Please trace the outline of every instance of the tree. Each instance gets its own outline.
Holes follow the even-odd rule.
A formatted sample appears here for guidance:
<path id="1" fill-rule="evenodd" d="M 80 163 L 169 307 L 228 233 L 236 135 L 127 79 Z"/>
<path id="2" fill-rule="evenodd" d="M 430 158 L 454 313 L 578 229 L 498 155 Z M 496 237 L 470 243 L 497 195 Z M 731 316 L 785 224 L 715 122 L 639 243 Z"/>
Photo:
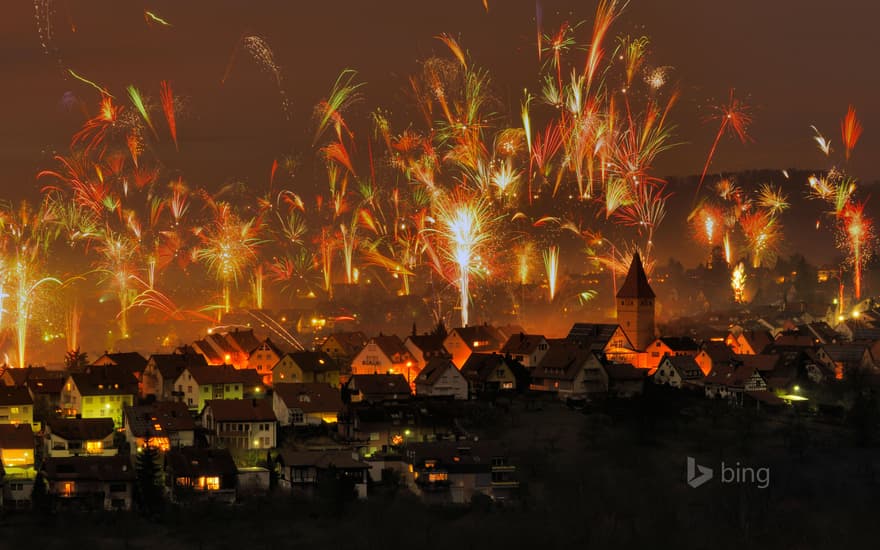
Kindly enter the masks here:
<path id="1" fill-rule="evenodd" d="M 48 486 L 42 473 L 43 472 L 38 472 L 34 480 L 34 484 L 32 490 L 31 499 L 33 510 L 41 514 L 48 514 L 51 510 L 51 499 L 48 490 Z"/>
<path id="2" fill-rule="evenodd" d="M 162 488 L 160 484 L 160 477 L 159 454 L 155 446 L 146 444 L 137 458 L 137 466 L 136 470 L 137 482 L 136 490 L 137 498 L 141 511 L 148 515 L 156 514 L 162 510 L 163 502 Z"/>
<path id="3" fill-rule="evenodd" d="M 88 363 L 87 353 L 81 351 L 79 347 L 67 352 L 64 359 L 65 367 L 69 370 L 75 370 L 86 366 Z"/>

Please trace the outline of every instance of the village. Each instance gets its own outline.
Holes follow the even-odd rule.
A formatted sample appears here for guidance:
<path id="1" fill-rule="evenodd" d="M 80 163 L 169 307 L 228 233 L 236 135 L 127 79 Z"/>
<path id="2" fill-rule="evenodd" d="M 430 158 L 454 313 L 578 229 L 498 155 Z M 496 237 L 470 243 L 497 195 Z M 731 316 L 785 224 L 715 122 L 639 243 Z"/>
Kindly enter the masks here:
<path id="1" fill-rule="evenodd" d="M 520 473 L 508 441 L 488 438 L 475 411 L 508 408 L 516 401 L 527 409 L 561 402 L 573 415 L 598 403 L 625 403 L 662 386 L 685 400 L 704 399 L 773 416 L 793 410 L 812 415 L 843 416 L 855 396 L 880 388 L 880 326 L 876 312 L 867 310 L 832 327 L 823 320 L 789 318 L 782 327 L 757 322 L 699 341 L 688 335 L 656 335 L 654 294 L 637 255 L 617 295 L 617 324 L 575 323 L 563 339 L 526 332 L 517 325 L 443 328 L 405 335 L 332 332 L 315 350 L 292 351 L 246 327 L 215 331 L 171 354 L 107 353 L 91 362 L 72 356 L 65 371 L 36 367 L 0 369 L 0 505 L 5 511 L 131 510 L 150 506 L 149 487 L 155 486 L 154 498 L 174 503 L 214 502 L 231 504 L 270 493 L 288 493 L 309 498 L 330 482 L 352 498 L 369 499 L 372 491 L 393 479 L 424 502 L 442 505 L 468 504 L 481 497 L 503 506 L 521 499 Z"/>

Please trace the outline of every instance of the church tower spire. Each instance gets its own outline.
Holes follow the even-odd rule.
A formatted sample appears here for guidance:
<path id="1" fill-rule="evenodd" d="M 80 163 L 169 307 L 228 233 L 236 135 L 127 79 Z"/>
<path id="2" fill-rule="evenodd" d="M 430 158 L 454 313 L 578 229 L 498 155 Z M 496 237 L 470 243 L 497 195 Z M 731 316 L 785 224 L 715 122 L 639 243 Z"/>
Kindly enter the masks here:
<path id="1" fill-rule="evenodd" d="M 639 254 L 635 253 L 625 280 L 617 294 L 617 315 L 618 323 L 635 348 L 640 351 L 644 351 L 655 338 L 655 295 L 648 282 Z"/>

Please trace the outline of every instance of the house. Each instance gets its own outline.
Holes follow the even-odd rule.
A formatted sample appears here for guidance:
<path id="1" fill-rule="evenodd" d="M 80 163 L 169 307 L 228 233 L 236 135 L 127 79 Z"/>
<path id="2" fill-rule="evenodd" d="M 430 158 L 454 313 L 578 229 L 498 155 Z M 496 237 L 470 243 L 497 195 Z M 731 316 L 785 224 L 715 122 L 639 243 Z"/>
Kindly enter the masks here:
<path id="1" fill-rule="evenodd" d="M 668 385 L 673 387 L 680 388 L 687 383 L 697 382 L 703 379 L 704 375 L 700 367 L 693 356 L 687 355 L 677 355 L 679 356 L 666 355 L 661 361 L 653 377 L 654 383 L 662 385 Z"/>
<path id="2" fill-rule="evenodd" d="M 835 372 L 835 378 L 839 380 L 845 377 L 849 373 L 861 370 L 866 371 L 872 371 L 875 365 L 868 345 L 861 343 L 852 343 L 850 344 L 828 344 L 820 346 L 816 352 L 816 358 L 827 367 Z"/>
<path id="3" fill-rule="evenodd" d="M 450 354 L 455 365 L 460 369 L 472 353 L 490 353 L 500 351 L 506 340 L 494 327 L 487 325 L 470 326 L 453 328 L 445 338 L 443 344 Z"/>
<path id="4" fill-rule="evenodd" d="M 247 368 L 256 370 L 262 378 L 264 385 L 269 386 L 273 385 L 273 374 L 272 369 L 285 354 L 277 345 L 272 342 L 270 338 L 266 338 L 254 349 L 248 354 Z"/>
<path id="5" fill-rule="evenodd" d="M 0 388 L 0 425 L 7 424 L 17 425 L 24 424 L 32 427 L 35 431 L 39 431 L 39 425 L 34 424 L 33 417 L 34 407 L 33 400 L 30 393 L 26 387 L 16 386 L 8 386 L 2 385 Z"/>
<path id="6" fill-rule="evenodd" d="M 459 400 L 467 400 L 469 395 L 468 382 L 452 361 L 447 358 L 435 358 L 429 360 L 415 380 L 415 394 L 420 397 L 447 397 Z"/>
<path id="7" fill-rule="evenodd" d="M 599 362 L 595 353 L 586 349 L 575 343 L 563 340 L 551 340 L 548 352 L 532 374 L 532 382 L 531 389 L 538 391 L 554 392 L 561 398 L 584 398 L 587 394 L 587 382 L 585 370 L 590 362 Z"/>
<path id="8" fill-rule="evenodd" d="M 535 369 L 549 349 L 549 345 L 544 335 L 528 334 L 521 332 L 510 336 L 499 352 L 503 355 L 509 355 L 513 360 L 518 362 L 530 370 Z"/>
<path id="9" fill-rule="evenodd" d="M 41 472 L 47 484 L 47 491 L 53 502 L 55 508 L 87 510 L 131 510 L 133 497 L 133 488 L 136 476 L 130 455 L 108 457 L 48 457 L 42 464 Z"/>
<path id="10" fill-rule="evenodd" d="M 0 428 L 0 457 L 4 470 L 8 473 L 14 469 L 33 468 L 35 461 L 35 443 L 34 434 L 29 425 L 23 424 L 16 425 L 2 424 Z"/>
<path id="11" fill-rule="evenodd" d="M 644 368 L 644 354 L 640 354 L 636 351 L 627 334 L 619 324 L 595 323 L 575 323 L 564 340 L 547 340 L 550 347 L 559 342 L 565 342 L 576 345 L 584 350 L 601 353 L 611 361 L 626 362 Z"/>
<path id="12" fill-rule="evenodd" d="M 361 351 L 356 354 L 351 363 L 351 375 L 382 374 L 399 374 L 403 375 L 408 384 L 412 384 L 418 373 L 419 368 L 413 356 L 397 335 L 381 335 L 371 338 Z"/>
<path id="13" fill-rule="evenodd" d="M 14 368 L 12 367 L 0 368 L 0 385 L 13 386 L 26 386 L 31 379 L 62 378 L 65 376 L 63 371 L 51 371 L 43 367 L 29 366 L 25 368 Z"/>
<path id="14" fill-rule="evenodd" d="M 231 365 L 219 365 L 221 366 L 186 367 L 174 383 L 176 389 L 174 395 L 175 399 L 186 403 L 190 410 L 199 411 L 203 409 L 206 401 L 210 399 L 242 399 L 251 396 L 261 396 L 265 394 L 262 384 L 262 380 L 255 370 L 249 369 L 237 369 Z"/>
<path id="15" fill-rule="evenodd" d="M 117 370 L 117 365 L 94 366 L 89 372 L 70 374 L 61 393 L 61 406 L 66 417 L 96 418 L 111 418 L 117 427 L 122 427 L 122 407 L 132 405 L 138 392 L 138 382 L 134 375 L 125 370 Z"/>
<path id="16" fill-rule="evenodd" d="M 202 427 L 209 431 L 209 440 L 212 446 L 222 446 L 229 449 L 270 449 L 276 447 L 276 418 L 272 406 L 272 402 L 267 399 L 212 399 L 206 401 L 200 417 Z"/>
<path id="17" fill-rule="evenodd" d="M 702 349 L 694 359 L 700 367 L 704 375 L 707 376 L 714 370 L 721 367 L 728 366 L 733 358 L 733 351 L 724 342 L 710 341 L 704 344 Z"/>
<path id="18" fill-rule="evenodd" d="M 704 390 L 707 397 L 728 399 L 737 404 L 743 404 L 743 394 L 747 392 L 766 391 L 768 387 L 762 374 L 754 367 L 742 365 L 730 365 L 717 367 L 703 380 Z"/>
<path id="19" fill-rule="evenodd" d="M 205 338 L 195 341 L 192 346 L 196 353 L 202 354 L 209 365 L 218 365 L 231 364 L 238 368 L 243 368 L 247 366 L 249 353 L 260 345 L 260 341 L 254 334 L 252 329 L 236 328 L 230 331 L 209 331 Z"/>
<path id="20" fill-rule="evenodd" d="M 185 368 L 191 367 L 208 367 L 204 356 L 195 352 L 192 348 L 187 348 L 182 352 L 167 354 L 154 354 L 150 356 L 144 369 L 141 386 L 143 397 L 153 396 L 160 401 L 170 401 L 174 399 L 175 383 Z"/>
<path id="21" fill-rule="evenodd" d="M 486 354 L 482 353 L 472 353 L 461 369 L 462 374 L 468 382 L 469 390 L 472 395 L 502 391 L 523 391 L 529 388 L 530 377 L 528 372 L 524 367 L 509 356 L 505 356 L 495 353 Z"/>
<path id="22" fill-rule="evenodd" d="M 277 463 L 280 470 L 279 487 L 294 494 L 315 495 L 320 484 L 331 479 L 348 481 L 352 486 L 353 492 L 361 499 L 367 498 L 370 465 L 359 459 L 357 453 L 350 450 L 295 451 L 285 449 L 278 454 Z"/>
<path id="23" fill-rule="evenodd" d="M 367 401 L 373 402 L 407 400 L 411 398 L 410 385 L 402 374 L 364 374 L 360 375 L 352 375 L 343 387 L 345 392 L 350 396 L 351 402 Z"/>
<path id="24" fill-rule="evenodd" d="M 343 408 L 340 390 L 332 387 L 327 384 L 319 383 L 280 383 L 275 385 L 273 395 L 273 409 L 281 427 L 294 426 L 319 425 L 323 423 L 336 423 L 339 414 Z"/>
<path id="25" fill-rule="evenodd" d="M 233 505 L 237 496 L 237 467 L 228 449 L 200 449 L 192 447 L 182 447 L 169 450 L 166 454 L 163 468 L 166 491 L 172 502 L 187 503 L 211 501 Z"/>
<path id="26" fill-rule="evenodd" d="M 627 363 L 618 363 L 606 361 L 602 361 L 601 365 L 606 374 L 608 386 L 608 395 L 620 398 L 628 398 L 642 394 L 644 389 L 644 383 L 648 373 L 645 369 L 637 368 Z"/>
<path id="27" fill-rule="evenodd" d="M 124 418 L 125 436 L 132 454 L 139 452 L 147 446 L 155 448 L 162 452 L 166 452 L 171 449 L 193 446 L 195 442 L 195 422 L 186 404 L 181 402 L 159 401 L 146 405 L 124 407 Z"/>
<path id="28" fill-rule="evenodd" d="M 424 400 L 422 401 L 408 401 L 362 402 L 349 404 L 339 416 L 337 431 L 341 440 L 348 442 L 359 449 L 364 456 L 370 457 L 376 453 L 393 447 L 398 448 L 404 447 L 411 442 L 455 439 L 464 435 L 457 423 L 457 417 L 446 402 Z"/>
<path id="29" fill-rule="evenodd" d="M 499 442 L 485 441 L 455 441 L 447 442 L 413 443 L 406 448 L 406 458 L 410 466 L 410 472 L 406 479 L 408 488 L 428 503 L 468 504 L 476 494 L 482 494 L 496 501 L 514 500 L 519 485 L 516 466 L 511 463 L 508 455 Z"/>
<path id="30" fill-rule="evenodd" d="M 664 356 L 689 356 L 694 357 L 699 353 L 700 349 L 696 341 L 689 337 L 660 337 L 653 341 L 646 349 L 648 355 L 645 367 L 652 370 L 657 368 Z"/>
<path id="31" fill-rule="evenodd" d="M 735 354 L 742 355 L 752 355 L 759 354 L 773 342 L 772 334 L 766 330 L 738 330 L 729 332 L 724 342 Z"/>
<path id="32" fill-rule="evenodd" d="M 337 362 L 344 374 L 349 374 L 351 362 L 353 359 L 367 343 L 368 339 L 364 333 L 359 331 L 351 332 L 338 332 L 329 335 L 320 346 L 319 350 L 327 354 Z"/>
<path id="33" fill-rule="evenodd" d="M 26 385 L 33 398 L 35 410 L 61 412 L 61 396 L 66 380 L 66 373 L 60 371 L 47 378 L 31 378 L 27 380 Z M 61 376 L 54 376 L 56 374 Z"/>
<path id="34" fill-rule="evenodd" d="M 147 363 L 147 359 L 143 357 L 140 353 L 134 352 L 108 353 L 107 352 L 92 362 L 90 366 L 115 366 L 136 376 L 143 371 Z"/>
<path id="35" fill-rule="evenodd" d="M 47 423 L 44 441 L 45 455 L 54 458 L 61 458 L 73 456 L 116 456 L 118 451 L 114 441 L 114 437 L 116 432 L 113 420 L 109 418 L 52 418 Z"/>
<path id="36" fill-rule="evenodd" d="M 621 398 L 628 398 L 643 393 L 644 383 L 648 373 L 647 369 L 639 369 L 627 363 L 618 363 L 609 360 L 597 352 L 591 352 L 592 356 L 584 367 L 583 384 L 587 397 L 593 397 L 602 395 Z"/>
<path id="37" fill-rule="evenodd" d="M 413 334 L 404 339 L 404 345 L 410 353 L 416 365 L 420 368 L 424 366 L 428 361 L 434 358 L 447 358 L 452 356 L 446 349 L 443 344 L 445 337 L 440 334 L 427 334 L 419 335 Z"/>
<path id="38" fill-rule="evenodd" d="M 335 360 L 328 354 L 322 351 L 298 351 L 284 354 L 275 364 L 271 370 L 272 384 L 293 383 L 322 383 L 339 388 L 340 370 Z"/>

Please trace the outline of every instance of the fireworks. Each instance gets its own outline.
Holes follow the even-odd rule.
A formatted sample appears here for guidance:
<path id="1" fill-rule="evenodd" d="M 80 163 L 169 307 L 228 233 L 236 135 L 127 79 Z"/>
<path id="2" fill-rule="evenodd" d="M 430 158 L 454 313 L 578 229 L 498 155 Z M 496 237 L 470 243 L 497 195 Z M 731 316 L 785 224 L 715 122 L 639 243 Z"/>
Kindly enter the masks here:
<path id="1" fill-rule="evenodd" d="M 467 326 L 469 321 L 469 287 L 470 275 L 477 267 L 476 260 L 483 251 L 491 237 L 489 227 L 492 222 L 490 205 L 483 197 L 469 197 L 461 193 L 454 193 L 439 199 L 435 205 L 435 213 L 438 222 L 435 230 L 439 235 L 448 260 L 456 267 L 456 280 L 459 290 L 461 317 L 461 326 Z"/>
<path id="2" fill-rule="evenodd" d="M 545 271 L 548 283 L 549 295 L 549 301 L 552 302 L 556 295 L 558 281 L 559 259 L 559 248 L 556 246 L 550 246 L 543 254 L 543 258 L 545 267 Z"/>
<path id="3" fill-rule="evenodd" d="M 716 108 L 716 114 L 713 119 L 719 121 L 719 128 L 706 160 L 697 189 L 696 194 L 698 194 L 721 138 L 727 130 L 733 133 L 744 144 L 748 139 L 747 132 L 748 128 L 752 121 L 749 107 L 740 100 L 734 97 L 734 90 L 731 88 L 729 100 L 727 104 Z"/>
<path id="4" fill-rule="evenodd" d="M 745 267 L 741 261 L 734 269 L 731 276 L 731 285 L 734 295 L 734 303 L 743 303 L 746 278 Z"/>
<path id="5" fill-rule="evenodd" d="M 856 117 L 856 112 L 854 107 L 850 105 L 847 113 L 841 121 L 841 134 L 845 149 L 845 157 L 848 162 L 851 154 L 862 133 L 863 129 L 862 125 Z"/>

